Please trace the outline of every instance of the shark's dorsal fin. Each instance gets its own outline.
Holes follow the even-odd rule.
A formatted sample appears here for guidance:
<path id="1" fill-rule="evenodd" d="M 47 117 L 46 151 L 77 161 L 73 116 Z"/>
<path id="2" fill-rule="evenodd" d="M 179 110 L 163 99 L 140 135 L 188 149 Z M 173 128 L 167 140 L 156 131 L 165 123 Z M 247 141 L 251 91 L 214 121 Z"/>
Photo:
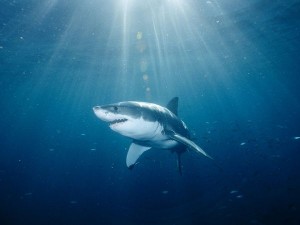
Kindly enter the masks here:
<path id="1" fill-rule="evenodd" d="M 144 152 L 150 149 L 151 147 L 144 146 L 136 144 L 137 143 L 132 143 L 129 148 L 127 155 L 126 162 L 128 168 L 132 169 L 138 159 L 142 154 Z"/>
<path id="2" fill-rule="evenodd" d="M 174 97 L 174 98 L 170 100 L 166 107 L 168 109 L 177 116 L 178 114 L 178 102 L 179 98 L 178 97 Z"/>

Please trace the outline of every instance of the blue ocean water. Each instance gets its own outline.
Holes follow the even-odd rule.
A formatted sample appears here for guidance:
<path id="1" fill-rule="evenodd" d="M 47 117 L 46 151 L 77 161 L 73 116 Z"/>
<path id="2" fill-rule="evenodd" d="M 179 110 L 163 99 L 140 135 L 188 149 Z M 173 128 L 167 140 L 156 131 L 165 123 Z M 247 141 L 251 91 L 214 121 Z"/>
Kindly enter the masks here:
<path id="1" fill-rule="evenodd" d="M 135 224 L 193 225 L 202 224 L 240 224 L 259 225 L 300 224 L 300 168 L 299 161 L 300 139 L 300 81 L 299 76 L 300 2 L 296 0 L 284 1 L 256 0 L 252 1 L 188 0 L 111 0 L 64 1 L 52 0 L 1 0 L 0 15 L 0 195 L 0 225 L 54 224 L 58 225 Z M 164 105 L 175 96 L 179 97 L 179 116 L 188 126 L 196 143 L 212 156 L 221 169 L 208 159 L 190 151 L 182 155 L 183 175 L 178 175 L 176 155 L 166 151 L 153 150 L 145 153 L 133 170 L 128 170 L 125 161 L 130 140 L 110 130 L 106 124 L 97 119 L 92 110 L 93 106 L 128 100 L 145 101 Z"/>

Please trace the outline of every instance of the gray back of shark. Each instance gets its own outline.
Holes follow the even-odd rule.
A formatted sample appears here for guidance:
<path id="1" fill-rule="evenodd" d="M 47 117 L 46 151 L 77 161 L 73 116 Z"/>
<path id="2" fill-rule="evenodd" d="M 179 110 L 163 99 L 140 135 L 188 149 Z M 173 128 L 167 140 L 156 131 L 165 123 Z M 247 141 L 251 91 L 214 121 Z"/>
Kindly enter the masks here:
<path id="1" fill-rule="evenodd" d="M 210 158 L 212 158 L 190 139 L 190 135 L 187 127 L 183 121 L 179 119 L 177 115 L 178 103 L 178 97 L 175 97 L 164 107 L 151 103 L 128 101 L 130 102 L 122 102 L 101 106 L 95 106 L 93 109 L 97 117 L 104 121 L 109 123 L 110 128 L 124 136 L 131 138 L 133 140 L 128 151 L 126 161 L 128 168 L 132 169 L 141 155 L 146 151 L 152 148 L 167 149 L 177 153 L 178 157 L 178 163 L 177 163 L 180 174 L 181 174 L 181 164 L 180 155 L 189 148 Z"/>

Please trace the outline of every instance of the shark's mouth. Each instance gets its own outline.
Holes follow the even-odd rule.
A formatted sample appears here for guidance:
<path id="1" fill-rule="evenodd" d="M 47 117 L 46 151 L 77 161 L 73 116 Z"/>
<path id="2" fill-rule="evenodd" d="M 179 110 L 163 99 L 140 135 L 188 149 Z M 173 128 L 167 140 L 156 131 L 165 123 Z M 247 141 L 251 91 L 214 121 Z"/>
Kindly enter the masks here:
<path id="1" fill-rule="evenodd" d="M 109 123 L 110 126 L 115 124 L 122 123 L 126 122 L 128 119 L 123 118 L 125 119 L 120 119 L 114 120 L 110 122 Z"/>

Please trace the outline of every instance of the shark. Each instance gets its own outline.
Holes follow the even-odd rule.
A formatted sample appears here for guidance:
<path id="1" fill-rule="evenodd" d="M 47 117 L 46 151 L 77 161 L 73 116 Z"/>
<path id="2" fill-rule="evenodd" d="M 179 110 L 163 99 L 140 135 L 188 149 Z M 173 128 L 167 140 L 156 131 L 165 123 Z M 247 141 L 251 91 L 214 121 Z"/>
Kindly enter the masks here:
<path id="1" fill-rule="evenodd" d="M 180 174 L 182 174 L 181 155 L 183 153 L 190 149 L 211 159 L 213 158 L 193 141 L 191 140 L 190 133 L 186 125 L 178 116 L 178 97 L 173 97 L 165 107 L 153 103 L 133 101 L 128 101 L 99 106 L 94 106 L 93 110 L 96 116 L 101 120 L 108 123 L 110 129 L 133 140 L 129 148 L 126 159 L 126 164 L 129 169 L 131 169 L 136 165 L 138 160 L 143 153 L 153 148 L 170 150 L 172 152 L 176 152 L 178 156 L 177 165 Z"/>

